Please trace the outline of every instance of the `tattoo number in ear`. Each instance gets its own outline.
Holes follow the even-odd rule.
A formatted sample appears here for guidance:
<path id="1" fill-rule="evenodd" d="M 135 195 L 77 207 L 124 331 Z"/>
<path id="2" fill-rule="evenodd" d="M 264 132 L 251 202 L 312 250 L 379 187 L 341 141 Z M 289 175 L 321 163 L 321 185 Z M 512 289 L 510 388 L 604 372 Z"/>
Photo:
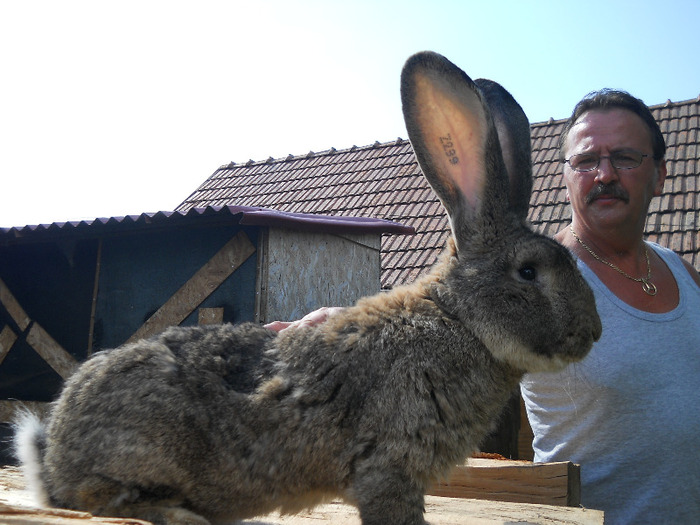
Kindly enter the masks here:
<path id="1" fill-rule="evenodd" d="M 453 141 L 449 133 L 445 136 L 438 137 L 443 148 L 445 154 L 451 164 L 458 164 L 459 160 Z"/>

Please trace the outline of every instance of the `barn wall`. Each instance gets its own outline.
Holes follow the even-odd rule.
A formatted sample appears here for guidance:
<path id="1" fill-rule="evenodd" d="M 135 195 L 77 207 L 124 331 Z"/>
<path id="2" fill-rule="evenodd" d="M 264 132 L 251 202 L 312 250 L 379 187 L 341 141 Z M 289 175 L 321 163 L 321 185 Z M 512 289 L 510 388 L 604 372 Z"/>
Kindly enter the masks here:
<path id="1" fill-rule="evenodd" d="M 95 320 L 94 345 L 96 349 L 118 346 L 126 341 L 201 268 L 229 241 L 240 232 L 244 233 L 254 246 L 257 241 L 258 229 L 235 226 L 216 227 L 163 231 L 140 235 L 136 237 L 120 237 L 105 240 L 103 245 L 98 298 Z M 256 256 L 249 258 L 208 297 L 198 307 L 224 308 L 223 322 L 254 321 L 255 301 Z M 198 308 L 183 320 L 172 324 L 196 325 L 198 321 Z"/>

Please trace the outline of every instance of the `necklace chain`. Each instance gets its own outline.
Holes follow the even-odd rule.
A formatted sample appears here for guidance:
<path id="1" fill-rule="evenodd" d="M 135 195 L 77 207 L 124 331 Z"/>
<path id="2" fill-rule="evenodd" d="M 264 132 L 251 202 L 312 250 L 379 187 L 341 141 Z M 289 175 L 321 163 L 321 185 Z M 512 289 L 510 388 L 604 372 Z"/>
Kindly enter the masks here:
<path id="1" fill-rule="evenodd" d="M 657 287 L 650 281 L 651 275 L 651 267 L 646 242 L 644 245 L 644 252 L 646 261 L 647 271 L 646 277 L 636 278 L 631 276 L 612 262 L 607 261 L 603 259 L 592 250 L 575 232 L 572 226 L 570 224 L 570 230 L 575 239 L 598 261 L 609 266 L 630 280 L 641 283 L 643 291 L 650 296 L 655 296 L 657 293 Z"/>

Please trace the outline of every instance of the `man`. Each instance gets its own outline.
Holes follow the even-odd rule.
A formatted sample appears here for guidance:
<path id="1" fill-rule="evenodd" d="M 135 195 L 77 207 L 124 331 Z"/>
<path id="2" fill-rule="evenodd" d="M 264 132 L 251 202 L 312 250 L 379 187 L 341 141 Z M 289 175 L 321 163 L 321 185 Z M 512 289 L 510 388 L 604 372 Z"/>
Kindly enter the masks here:
<path id="1" fill-rule="evenodd" d="M 582 505 L 605 511 L 607 524 L 672 524 L 695 523 L 700 515 L 700 404 L 697 400 L 700 389 L 700 276 L 690 265 L 671 251 L 643 240 L 647 211 L 652 198 L 661 193 L 666 176 L 665 143 L 658 126 L 644 103 L 624 92 L 605 90 L 588 95 L 577 105 L 562 134 L 560 144 L 566 186 L 572 210 L 572 223 L 555 236 L 578 257 L 579 267 L 594 292 L 604 334 L 585 359 L 558 373 L 527 374 L 520 385 L 534 435 L 535 461 L 572 461 L 581 465 Z M 293 325 L 320 323 L 336 309 L 316 310 Z M 290 323 L 276 323 L 271 328 L 281 330 Z"/>
<path id="2" fill-rule="evenodd" d="M 606 523 L 693 523 L 700 515 L 700 403 L 696 402 L 700 391 L 700 277 L 691 265 L 670 251 L 644 241 L 643 234 L 649 204 L 654 196 L 660 195 L 666 177 L 665 144 L 658 126 L 645 104 L 624 92 L 605 90 L 588 95 L 575 108 L 562 133 L 560 147 L 568 196 L 572 211 L 572 223 L 556 235 L 557 240 L 569 248 L 578 259 L 581 272 L 593 288 L 604 334 L 583 362 L 572 365 L 559 374 L 527 374 L 520 385 L 534 435 L 535 461 L 572 461 L 581 465 L 582 505 L 606 511 Z"/>

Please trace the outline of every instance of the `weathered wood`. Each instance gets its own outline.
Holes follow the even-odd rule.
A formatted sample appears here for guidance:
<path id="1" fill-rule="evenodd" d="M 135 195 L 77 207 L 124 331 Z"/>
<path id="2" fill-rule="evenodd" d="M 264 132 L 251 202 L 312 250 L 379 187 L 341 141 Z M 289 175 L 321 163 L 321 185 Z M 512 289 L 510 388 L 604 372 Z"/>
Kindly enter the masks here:
<path id="1" fill-rule="evenodd" d="M 569 525 L 603 525 L 603 512 L 573 507 L 454 498 L 426 496 L 426 520 L 433 525 L 502 525 L 516 523 L 527 523 L 535 525 L 550 525 L 556 523 L 565 523 Z M 131 519 L 97 518 L 89 515 L 56 509 L 49 510 L 32 508 L 33 502 L 23 490 L 24 483 L 18 469 L 10 466 L 0 470 L 0 523 L 15 525 L 33 524 L 62 525 L 99 524 L 144 525 L 148 522 Z M 361 525 L 357 509 L 337 500 L 309 511 L 290 516 L 281 516 L 277 513 L 239 522 L 243 525 L 313 525 L 328 524 Z"/>
<path id="2" fill-rule="evenodd" d="M 27 342 L 64 380 L 69 378 L 80 364 L 57 342 L 35 321 L 29 331 L 26 338 Z"/>
<path id="3" fill-rule="evenodd" d="M 43 509 L 11 506 L 0 503 L 0 520 L 3 525 L 32 525 L 36 524 L 57 525 L 84 525 L 101 524 L 124 525 L 151 525 L 150 522 L 135 519 L 123 518 L 107 518 L 95 517 L 88 513 L 61 509 Z"/>
<path id="4" fill-rule="evenodd" d="M 4 360 L 17 338 L 17 336 L 11 328 L 7 325 L 5 325 L 0 333 L 0 364 Z"/>
<path id="5" fill-rule="evenodd" d="M 4 282 L 0 278 L 0 302 L 6 309 L 12 318 L 23 331 L 27 328 L 31 320 L 14 296 L 7 287 Z"/>
<path id="6" fill-rule="evenodd" d="M 334 235 L 322 233 L 298 232 L 284 229 L 270 228 L 265 237 L 261 239 L 260 265 L 258 269 L 258 320 L 262 322 L 295 320 L 322 306 L 350 306 L 363 296 L 377 294 L 380 290 L 380 236 L 374 234 Z"/>
<path id="7" fill-rule="evenodd" d="M 242 264 L 255 252 L 255 248 L 245 233 L 241 231 L 228 242 L 172 296 L 131 336 L 127 342 L 131 342 L 154 335 L 160 332 L 169 326 L 178 325 L 187 317 Z"/>
<path id="8" fill-rule="evenodd" d="M 432 525 L 511 525 L 515 523 L 524 523 L 535 525 L 565 524 L 570 525 L 600 525 L 604 524 L 603 513 L 599 511 L 580 508 L 482 500 L 427 496 L 425 507 L 425 519 Z M 273 514 L 264 517 L 241 522 L 241 524 L 260 525 L 310 525 L 324 523 L 350 525 L 361 525 L 358 511 L 353 507 L 336 501 L 331 503 L 317 507 L 310 512 L 305 512 L 291 516 L 281 516 Z"/>
<path id="9" fill-rule="evenodd" d="M 580 506 L 580 479 L 579 466 L 569 462 L 547 463 L 534 463 L 523 461 L 498 460 L 470 458 L 466 465 L 455 467 L 448 480 L 437 484 L 429 490 L 429 494 L 448 497 L 485 499 L 514 502 L 569 506 Z"/>
<path id="10" fill-rule="evenodd" d="M 220 324 L 223 322 L 224 312 L 224 308 L 220 307 L 215 308 L 199 308 L 198 313 L 198 325 L 216 324 Z"/>

